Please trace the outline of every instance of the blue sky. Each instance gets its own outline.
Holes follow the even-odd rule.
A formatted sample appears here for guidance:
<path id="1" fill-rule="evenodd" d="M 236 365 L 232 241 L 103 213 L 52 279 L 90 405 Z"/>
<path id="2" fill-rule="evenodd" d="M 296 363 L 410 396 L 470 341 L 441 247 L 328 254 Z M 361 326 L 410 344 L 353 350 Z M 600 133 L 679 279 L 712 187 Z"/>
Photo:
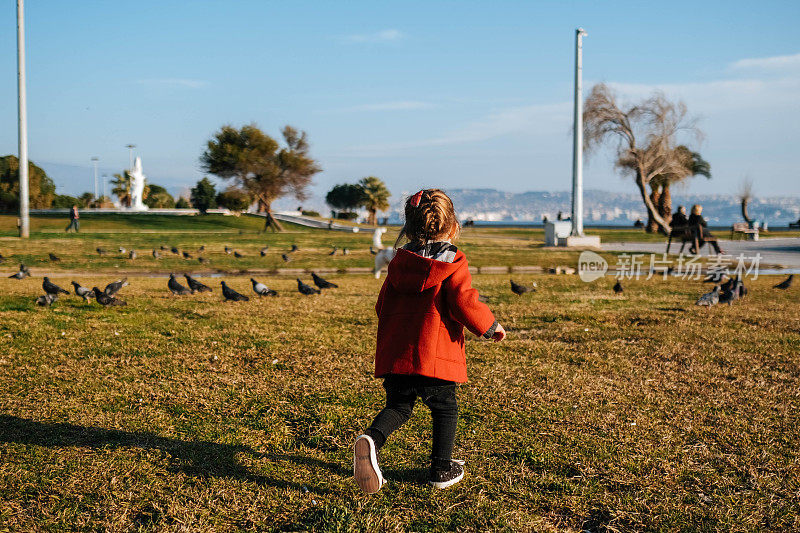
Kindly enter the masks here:
<path id="1" fill-rule="evenodd" d="M 800 194 L 797 154 L 800 139 L 800 2 L 464 2 L 387 2 L 143 1 L 135 2 L 28 0 L 26 10 L 30 158 L 49 167 L 61 192 L 78 193 L 91 188 L 90 156 L 99 155 L 103 172 L 116 172 L 128 165 L 127 143 L 135 143 L 149 179 L 177 192 L 202 178 L 197 161 L 206 140 L 223 124 L 256 123 L 273 136 L 287 123 L 308 131 L 313 153 L 325 170 L 316 179 L 315 192 L 322 195 L 334 184 L 376 174 L 397 194 L 427 185 L 450 187 L 489 187 L 512 191 L 569 189 L 570 185 L 572 72 L 574 28 L 584 26 L 584 78 L 586 90 L 599 80 L 610 84 L 627 98 L 640 98 L 658 88 L 685 101 L 706 134 L 700 150 L 711 163 L 715 178 L 692 180 L 689 193 L 733 192 L 745 176 L 753 178 L 757 195 Z M 0 0 L 0 110 L 0 153 L 16 153 L 16 68 L 15 1 Z M 633 183 L 616 175 L 609 158 L 599 154 L 587 161 L 586 187 L 633 192 Z"/>

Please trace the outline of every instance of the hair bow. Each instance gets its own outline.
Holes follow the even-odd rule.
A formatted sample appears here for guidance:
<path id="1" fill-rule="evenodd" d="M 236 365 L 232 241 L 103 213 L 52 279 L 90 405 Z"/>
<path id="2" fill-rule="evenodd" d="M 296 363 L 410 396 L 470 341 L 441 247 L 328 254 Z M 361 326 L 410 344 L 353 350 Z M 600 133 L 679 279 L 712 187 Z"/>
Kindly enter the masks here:
<path id="1" fill-rule="evenodd" d="M 420 203 L 423 192 L 423 190 L 418 191 L 415 195 L 411 197 L 410 202 L 410 204 L 414 207 L 418 207 Z"/>

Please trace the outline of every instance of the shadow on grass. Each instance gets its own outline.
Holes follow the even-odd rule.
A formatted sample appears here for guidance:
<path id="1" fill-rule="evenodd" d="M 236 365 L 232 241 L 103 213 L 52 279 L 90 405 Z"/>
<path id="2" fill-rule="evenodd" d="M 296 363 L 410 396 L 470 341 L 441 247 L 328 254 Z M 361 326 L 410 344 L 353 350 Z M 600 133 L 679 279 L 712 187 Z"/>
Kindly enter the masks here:
<path id="1" fill-rule="evenodd" d="M 74 447 L 95 448 L 138 448 L 164 451 L 172 458 L 171 468 L 195 477 L 208 478 L 216 477 L 236 479 L 273 487 L 309 491 L 319 494 L 329 494 L 330 490 L 303 483 L 254 474 L 235 460 L 238 453 L 248 454 L 256 458 L 277 461 L 287 461 L 299 465 L 326 469 L 343 476 L 350 475 L 349 471 L 336 464 L 309 457 L 285 454 L 267 454 L 255 451 L 250 446 L 222 444 L 205 441 L 189 442 L 157 435 L 147 432 L 134 432 L 76 425 L 67 423 L 41 422 L 8 415 L 0 415 L 0 442 L 14 443 L 52 448 Z"/>

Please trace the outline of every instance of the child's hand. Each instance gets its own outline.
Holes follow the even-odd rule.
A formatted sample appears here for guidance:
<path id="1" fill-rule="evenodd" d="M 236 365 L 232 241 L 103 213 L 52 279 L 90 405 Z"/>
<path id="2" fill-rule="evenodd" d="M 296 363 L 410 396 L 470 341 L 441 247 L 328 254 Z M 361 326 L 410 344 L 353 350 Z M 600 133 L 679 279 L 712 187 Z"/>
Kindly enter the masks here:
<path id="1" fill-rule="evenodd" d="M 506 337 L 506 332 L 503 327 L 502 325 L 498 324 L 497 328 L 491 338 L 495 341 L 493 342 L 498 342 L 502 340 Z"/>

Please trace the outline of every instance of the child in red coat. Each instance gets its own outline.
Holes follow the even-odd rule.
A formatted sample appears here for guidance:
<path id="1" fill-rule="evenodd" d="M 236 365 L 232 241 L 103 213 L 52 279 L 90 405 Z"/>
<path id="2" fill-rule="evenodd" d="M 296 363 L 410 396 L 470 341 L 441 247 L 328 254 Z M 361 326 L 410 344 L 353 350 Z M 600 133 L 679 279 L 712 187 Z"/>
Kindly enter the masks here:
<path id="1" fill-rule="evenodd" d="M 506 334 L 486 305 L 478 300 L 478 292 L 473 288 L 466 258 L 452 243 L 460 230 L 451 199 L 439 189 L 425 189 L 408 199 L 405 206 L 405 224 L 398 239 L 407 238 L 409 243 L 399 249 L 391 262 L 375 308 L 379 318 L 374 376 L 384 378 L 386 405 L 366 431 L 356 439 L 354 446 L 354 476 L 359 486 L 367 493 L 376 493 L 384 482 L 377 460 L 377 453 L 390 435 L 410 418 L 417 396 L 430 409 L 433 422 L 430 482 L 436 488 L 444 488 L 460 481 L 464 474 L 463 462 L 452 459 L 457 417 L 456 384 L 467 381 L 463 328 L 467 328 L 474 334 L 500 341 Z"/>

